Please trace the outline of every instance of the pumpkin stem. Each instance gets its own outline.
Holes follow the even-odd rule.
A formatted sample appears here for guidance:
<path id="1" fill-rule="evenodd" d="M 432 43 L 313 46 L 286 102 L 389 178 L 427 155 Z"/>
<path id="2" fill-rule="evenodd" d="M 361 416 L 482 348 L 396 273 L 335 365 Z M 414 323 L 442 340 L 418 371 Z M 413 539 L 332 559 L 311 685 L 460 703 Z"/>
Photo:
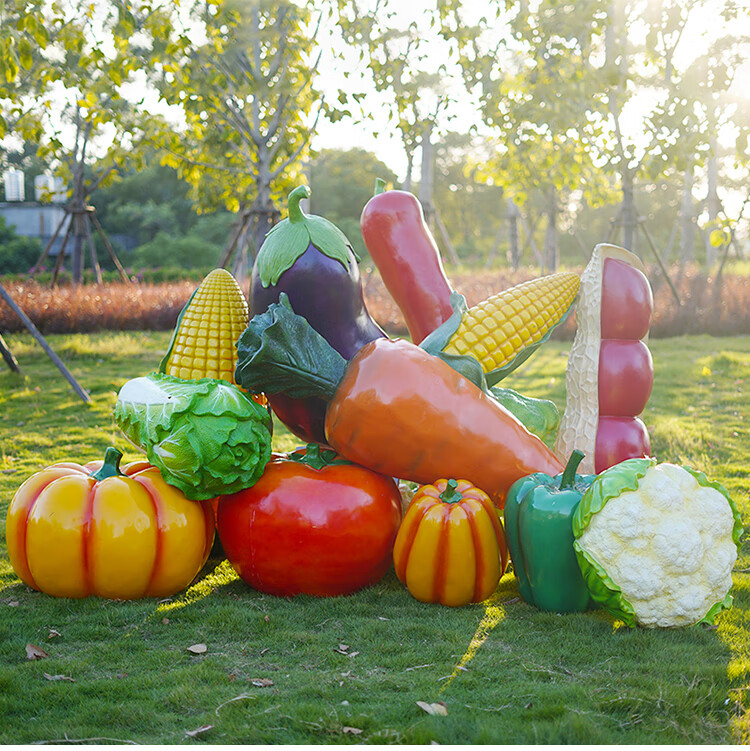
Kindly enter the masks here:
<path id="1" fill-rule="evenodd" d="M 585 454 L 578 449 L 574 449 L 572 452 L 563 472 L 560 484 L 560 490 L 572 488 L 575 482 L 576 471 Z"/>
<path id="2" fill-rule="evenodd" d="M 457 489 L 457 482 L 454 478 L 447 481 L 446 489 L 439 496 L 441 501 L 445 503 L 457 503 L 463 499 L 463 495 Z"/>
<path id="3" fill-rule="evenodd" d="M 105 454 L 103 466 L 97 472 L 92 475 L 92 478 L 98 481 L 114 476 L 123 476 L 119 469 L 119 465 L 123 455 L 121 451 L 113 447 L 107 447 Z"/>

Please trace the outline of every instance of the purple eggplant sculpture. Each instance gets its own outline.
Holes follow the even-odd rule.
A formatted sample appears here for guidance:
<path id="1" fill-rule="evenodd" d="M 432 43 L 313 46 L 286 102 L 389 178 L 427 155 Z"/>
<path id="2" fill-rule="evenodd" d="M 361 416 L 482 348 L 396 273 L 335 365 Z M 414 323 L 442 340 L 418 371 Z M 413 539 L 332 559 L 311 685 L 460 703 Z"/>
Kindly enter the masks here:
<path id="1" fill-rule="evenodd" d="M 270 305 L 279 301 L 280 293 L 286 293 L 295 313 L 302 316 L 348 361 L 366 343 L 386 335 L 369 314 L 365 305 L 357 257 L 345 235 L 331 222 L 319 216 L 305 214 L 299 205 L 301 200 L 310 196 L 309 187 L 302 185 L 292 190 L 288 197 L 288 217 L 271 229 L 259 251 L 253 268 L 250 291 L 250 313 L 254 315 L 265 312 Z M 326 403 L 319 399 L 295 399 L 280 394 L 267 396 L 272 408 L 282 422 L 296 435 L 304 440 L 325 443 L 324 424 Z"/>

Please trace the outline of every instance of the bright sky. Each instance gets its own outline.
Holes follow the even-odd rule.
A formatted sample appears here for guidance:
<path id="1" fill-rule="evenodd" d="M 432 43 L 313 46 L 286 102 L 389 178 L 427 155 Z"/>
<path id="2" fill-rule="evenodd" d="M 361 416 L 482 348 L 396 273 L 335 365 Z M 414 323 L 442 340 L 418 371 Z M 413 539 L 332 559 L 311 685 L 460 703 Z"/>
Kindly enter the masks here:
<path id="1" fill-rule="evenodd" d="M 360 147 L 373 152 L 403 179 L 406 169 L 406 158 L 398 133 L 389 122 L 387 101 L 374 92 L 368 95 L 368 106 L 372 110 L 374 119 L 359 126 L 347 121 L 336 123 L 320 122 L 313 143 L 316 148 L 347 148 Z M 675 63 L 678 68 L 684 66 L 703 46 L 704 38 L 709 39 L 724 32 L 724 23 L 717 14 L 722 2 L 710 0 L 698 11 L 692 12 L 676 54 Z M 321 74 L 317 84 L 330 99 L 335 100 L 339 88 L 349 89 L 359 86 L 363 78 L 367 80 L 367 73 L 354 56 L 343 65 L 332 56 L 324 54 L 320 68 Z M 473 126 L 481 126 L 475 101 L 463 90 L 458 70 L 454 67 L 454 83 L 451 92 L 457 102 L 451 109 L 452 120 L 443 124 L 454 131 L 467 132 Z M 643 128 L 643 113 L 649 102 L 636 99 L 623 119 L 623 127 L 630 140 L 637 143 Z M 424 17 L 424 8 L 431 4 L 428 0 L 412 0 L 399 5 L 399 21 L 405 27 L 411 19 L 418 21 Z M 466 20 L 474 20 L 489 7 L 489 0 L 466 0 Z M 735 82 L 734 92 L 747 97 L 750 77 L 750 59 Z M 445 46 L 437 41 L 433 57 L 435 65 L 449 63 Z M 750 0 L 738 0 L 741 7 L 747 7 Z M 414 168 L 419 170 L 419 154 Z M 345 70 L 350 73 L 349 79 L 344 76 Z"/>

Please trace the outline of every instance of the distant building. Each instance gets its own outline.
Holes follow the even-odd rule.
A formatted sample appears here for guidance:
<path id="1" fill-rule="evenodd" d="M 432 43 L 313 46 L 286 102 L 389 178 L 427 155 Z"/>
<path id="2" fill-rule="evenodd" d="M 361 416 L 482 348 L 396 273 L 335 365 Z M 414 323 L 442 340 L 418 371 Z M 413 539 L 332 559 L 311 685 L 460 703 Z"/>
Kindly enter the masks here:
<path id="1" fill-rule="evenodd" d="M 35 177 L 35 201 L 26 201 L 23 171 L 11 169 L 4 174 L 5 202 L 0 202 L 0 214 L 4 219 L 7 226 L 14 228 L 18 235 L 38 238 L 44 248 L 50 240 L 61 222 L 65 221 L 50 251 L 50 255 L 55 256 L 59 253 L 70 218 L 66 216 L 64 204 L 66 197 L 66 191 L 61 179 L 46 174 Z"/>

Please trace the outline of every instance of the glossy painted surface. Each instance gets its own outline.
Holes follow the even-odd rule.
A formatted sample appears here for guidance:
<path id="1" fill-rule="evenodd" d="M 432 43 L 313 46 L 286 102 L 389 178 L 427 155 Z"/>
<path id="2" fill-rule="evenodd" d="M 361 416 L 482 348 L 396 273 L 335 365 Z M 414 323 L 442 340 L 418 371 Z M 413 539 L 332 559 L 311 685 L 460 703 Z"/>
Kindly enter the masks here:
<path id="1" fill-rule="evenodd" d="M 654 378 L 654 368 L 651 353 L 646 344 L 640 340 L 608 339 L 601 342 L 599 354 L 598 391 L 600 415 L 621 416 L 637 416 L 643 411 L 651 394 Z"/>
<path id="2" fill-rule="evenodd" d="M 275 595 L 286 596 L 301 594 L 320 596 L 345 595 L 377 582 L 385 575 L 392 562 L 392 548 L 401 518 L 400 494 L 394 480 L 353 464 L 336 464 L 316 469 L 286 458 L 274 458 L 266 467 L 264 474 L 253 487 L 219 500 L 218 531 L 225 553 L 240 577 L 253 588 Z"/>
<path id="3" fill-rule="evenodd" d="M 487 494 L 466 480 L 457 480 L 456 489 L 461 499 L 454 502 L 445 502 L 440 496 L 446 491 L 448 480 L 440 479 L 433 484 L 422 486 L 414 496 L 397 535 L 394 551 L 394 565 L 397 576 L 406 586 L 411 595 L 422 602 L 437 603 L 454 607 L 484 600 L 494 592 L 508 562 L 508 554 L 501 524 L 496 509 Z"/>
<path id="4" fill-rule="evenodd" d="M 385 334 L 369 315 L 365 306 L 358 262 L 350 250 L 348 268 L 311 246 L 280 276 L 276 285 L 263 288 L 256 263 L 251 280 L 250 308 L 252 316 L 264 312 L 273 303 L 278 302 L 281 292 L 286 293 L 295 313 L 305 318 L 345 359 L 349 359 L 365 344 Z M 296 399 L 274 396 L 268 397 L 272 408 L 282 422 L 293 432 L 304 440 L 324 442 L 323 424 L 325 405 L 321 399 Z"/>
<path id="5" fill-rule="evenodd" d="M 385 285 L 402 312 L 412 340 L 418 343 L 451 316 L 450 294 L 452 289 L 444 271 L 438 248 L 425 222 L 421 205 L 414 195 L 406 191 L 392 190 L 373 196 L 364 207 L 360 222 L 363 239 L 373 261 L 377 266 Z"/>
<path id="6" fill-rule="evenodd" d="M 136 462 L 124 468 L 124 474 L 99 480 L 91 476 L 101 465 L 100 461 L 84 465 L 66 463 L 51 466 L 34 475 L 19 487 L 9 507 L 6 526 L 8 552 L 14 570 L 27 585 L 51 595 L 78 598 L 93 595 L 116 599 L 169 596 L 186 587 L 200 570 L 208 555 L 213 539 L 213 514 L 209 505 L 188 500 L 177 490 L 166 484 L 157 469 L 144 462 Z"/>
<path id="7" fill-rule="evenodd" d="M 595 470 L 597 474 L 629 458 L 649 457 L 651 452 L 650 439 L 645 424 L 637 417 L 615 416 L 600 416 L 597 430 L 595 454 Z"/>
<path id="8" fill-rule="evenodd" d="M 576 475 L 572 487 L 561 488 L 562 474 L 555 477 L 538 473 L 517 481 L 509 492 L 504 511 L 505 533 L 521 596 L 527 602 L 543 610 L 562 613 L 585 611 L 589 605 L 590 597 L 579 567 L 573 547 L 572 518 L 584 492 L 594 479 L 593 475 Z"/>
<path id="9" fill-rule="evenodd" d="M 653 312 L 653 296 L 647 277 L 640 269 L 618 258 L 606 258 L 603 263 L 601 286 L 601 338 L 599 354 L 598 386 L 599 410 L 594 456 L 594 469 L 598 473 L 626 459 L 650 456 L 650 439 L 645 424 L 637 417 L 645 408 L 651 393 L 654 377 L 654 364 L 646 342 Z"/>
<path id="10" fill-rule="evenodd" d="M 648 279 L 642 271 L 617 258 L 606 258 L 603 263 L 601 301 L 601 339 L 643 339 L 648 333 L 653 312 L 653 295 Z"/>
<path id="11" fill-rule="evenodd" d="M 386 475 L 428 484 L 438 477 L 459 477 L 470 481 L 483 490 L 501 507 L 507 490 L 519 478 L 538 471 L 554 475 L 562 471 L 562 464 L 538 437 L 533 435 L 507 410 L 444 362 L 404 340 L 379 339 L 365 346 L 350 363 L 327 412 L 326 431 L 329 445 L 352 461 Z"/>

